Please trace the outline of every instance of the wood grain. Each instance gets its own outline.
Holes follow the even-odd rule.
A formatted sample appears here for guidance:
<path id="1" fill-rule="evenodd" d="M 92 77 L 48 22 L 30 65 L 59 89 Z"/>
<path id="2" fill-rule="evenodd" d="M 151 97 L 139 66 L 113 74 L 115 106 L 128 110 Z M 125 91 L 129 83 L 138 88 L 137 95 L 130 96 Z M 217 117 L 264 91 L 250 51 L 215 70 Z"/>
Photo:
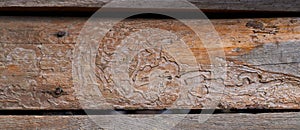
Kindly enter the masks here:
<path id="1" fill-rule="evenodd" d="M 295 12 L 299 12 L 300 2 L 297 0 L 287 0 L 283 1 L 279 0 L 274 0 L 270 1 L 264 0 L 241 0 L 243 1 L 237 0 L 187 0 L 190 2 L 194 4 L 199 8 L 206 11 L 216 11 L 220 10 L 235 11 L 270 11 Z M 71 1 L 61 0 L 54 0 L 50 1 L 44 0 L 8 0 L 6 1 L 1 1 L 0 3 L 0 7 L 19 7 L 17 8 L 24 7 L 101 7 L 105 4 L 109 2 L 109 0 L 75 0 Z M 173 8 L 172 2 L 168 2 L 169 6 Z M 138 3 L 141 1 L 135 1 Z"/>
<path id="2" fill-rule="evenodd" d="M 73 83 L 72 70 L 73 54 L 77 44 L 76 40 L 87 18 L 83 17 L 23 17 L 0 17 L 0 109 L 77 109 L 82 108 L 105 109 L 117 108 L 134 109 L 192 108 L 197 109 L 203 108 L 210 101 L 218 100 L 218 107 L 224 109 L 233 108 L 242 109 L 253 108 L 300 109 L 300 81 L 299 72 L 300 22 L 299 18 L 277 18 L 243 19 L 217 19 L 211 21 L 223 42 L 225 48 L 216 48 L 225 52 L 226 56 L 227 69 L 227 79 L 211 79 L 210 63 L 207 52 L 200 39 L 198 39 L 193 31 L 182 23 L 173 19 L 131 19 L 125 20 L 115 25 L 102 41 L 99 41 L 100 46 L 97 60 L 98 71 L 104 70 L 106 64 L 100 60 L 104 57 L 109 58 L 109 53 L 115 49 L 129 35 L 144 28 L 155 28 L 167 30 L 181 38 L 190 49 L 201 67 L 196 74 L 202 81 L 186 94 L 186 99 L 180 104 L 172 104 L 178 99 L 177 88 L 170 89 L 169 93 L 165 92 L 160 93 L 163 98 L 155 96 L 152 100 L 145 97 L 128 100 L 113 87 L 105 87 L 99 77 L 99 89 L 105 98 L 100 99 L 94 97 L 91 90 L 82 90 L 91 93 L 90 97 L 74 95 L 75 89 Z M 159 91 L 140 87 L 140 91 L 154 95 Z M 87 99 L 86 103 L 80 103 L 77 99 Z M 172 58 L 168 60 L 169 65 L 173 65 Z M 225 85 L 224 90 L 220 89 L 220 84 Z M 157 50 L 152 50 L 154 56 Z M 161 70 L 172 69 L 166 67 Z M 171 57 L 166 53 L 165 57 Z M 136 103 L 130 102 L 135 99 Z M 216 97 L 221 97 L 219 101 Z"/>
<path id="3" fill-rule="evenodd" d="M 161 129 L 166 127 L 150 124 L 141 124 L 138 118 L 145 119 L 146 117 L 150 118 L 154 115 L 96 115 L 92 116 L 93 120 L 87 116 L 0 116 L 0 124 L 1 128 L 6 129 L 69 129 L 135 129 L 145 129 L 149 128 L 156 129 Z M 224 129 L 265 129 L 295 129 L 295 130 L 299 128 L 300 114 L 298 113 L 266 113 L 264 114 L 220 114 L 212 115 L 207 121 L 203 123 L 199 123 L 198 119 L 201 115 L 183 115 L 163 115 L 163 117 L 169 117 L 174 119 L 181 117 L 185 117 L 180 123 L 174 124 L 174 122 L 167 123 L 174 126 L 174 128 L 171 127 L 167 129 Z M 135 120 L 135 122 L 121 121 L 126 117 L 130 117 Z M 112 125 L 112 123 L 116 123 L 119 121 L 120 125 Z"/>

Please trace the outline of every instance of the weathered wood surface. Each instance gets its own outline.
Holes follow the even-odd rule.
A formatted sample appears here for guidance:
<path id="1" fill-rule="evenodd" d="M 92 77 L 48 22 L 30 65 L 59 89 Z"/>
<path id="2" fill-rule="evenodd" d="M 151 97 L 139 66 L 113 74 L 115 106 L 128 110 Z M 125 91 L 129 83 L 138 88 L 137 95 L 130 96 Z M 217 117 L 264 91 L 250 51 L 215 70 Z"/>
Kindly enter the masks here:
<path id="1" fill-rule="evenodd" d="M 147 27 L 163 29 L 168 30 L 180 37 L 191 50 L 197 61 L 204 68 L 199 70 L 201 81 L 199 87 L 195 87 L 187 93 L 185 101 L 181 104 L 173 104 L 178 97 L 177 93 L 179 88 L 172 88 L 169 93 L 161 92 L 141 87 L 142 88 L 136 88 L 145 93 L 156 94 L 160 95 L 161 97 L 154 96 L 152 100 L 145 97 L 139 97 L 136 103 L 132 103 L 128 100 L 124 100 L 124 96 L 116 92 L 115 88 L 104 88 L 101 80 L 97 81 L 100 84 L 99 89 L 102 93 L 105 99 L 95 99 L 85 104 L 80 104 L 77 99 L 89 97 L 79 97 L 74 94 L 72 71 L 73 52 L 76 44 L 76 39 L 87 18 L 81 17 L 0 17 L 0 109 L 77 109 L 82 107 L 87 108 L 105 109 L 112 108 L 158 109 L 167 107 L 176 108 L 203 108 L 203 104 L 212 100 L 216 100 L 215 97 L 221 97 L 217 108 L 236 108 L 240 109 L 251 108 L 268 108 L 287 109 L 291 108 L 296 109 L 300 109 L 300 78 L 299 74 L 300 38 L 300 18 L 273 18 L 251 19 L 226 19 L 210 20 L 219 34 L 224 44 L 224 48 L 216 48 L 223 49 L 226 55 L 227 69 L 227 79 L 210 79 L 209 61 L 207 52 L 201 42 L 189 28 L 176 20 L 168 19 L 144 19 L 126 20 L 116 25 L 105 37 L 99 44 L 103 45 L 99 48 L 98 61 L 100 62 L 95 63 L 98 67 L 98 71 L 105 68 L 105 64 L 101 63 L 101 58 L 105 57 L 109 58 L 109 52 L 117 47 L 119 43 L 132 33 Z M 53 91 L 57 88 L 62 88 L 64 92 L 62 93 Z M 220 83 L 225 85 L 224 91 L 218 87 Z M 156 56 L 155 49 L 153 55 Z"/>
<path id="2" fill-rule="evenodd" d="M 295 129 L 299 129 L 300 113 L 267 113 L 263 114 L 220 114 L 212 115 L 206 122 L 202 123 L 198 123 L 198 118 L 204 115 L 188 115 L 181 121 L 177 124 L 174 124 L 174 122 L 168 122 L 163 126 L 155 125 L 154 121 L 151 123 L 140 123 L 139 118 L 144 119 L 147 117 L 151 119 L 152 115 L 98 115 L 90 116 L 94 119 L 92 120 L 87 116 L 0 116 L 0 127 L 3 129 L 58 129 L 56 130 L 65 129 L 150 129 L 163 129 L 167 125 L 174 125 L 174 128 L 170 127 L 168 129 L 231 129 Z M 175 119 L 179 117 L 184 117 L 184 115 L 175 115 L 162 115 L 162 117 L 171 117 Z M 136 121 L 134 122 L 126 121 L 125 118 L 130 117 Z M 119 123 L 119 125 L 112 125 L 112 123 Z"/>
<path id="3" fill-rule="evenodd" d="M 286 1 L 278 0 L 187 0 L 190 2 L 194 4 L 199 8 L 203 10 L 210 11 L 224 10 L 233 11 L 280 11 L 287 12 L 289 11 L 296 12 L 300 11 L 300 2 L 297 0 L 284 0 Z M 109 0 L 75 0 L 71 1 L 63 0 L 54 0 L 50 1 L 46 0 L 6 0 L 4 1 L 0 1 L 0 7 L 101 7 L 105 4 L 109 2 Z M 170 1 L 168 6 L 172 7 L 174 2 Z M 141 1 L 139 0 L 135 2 L 139 3 Z M 137 9 L 140 5 L 138 3 Z"/>

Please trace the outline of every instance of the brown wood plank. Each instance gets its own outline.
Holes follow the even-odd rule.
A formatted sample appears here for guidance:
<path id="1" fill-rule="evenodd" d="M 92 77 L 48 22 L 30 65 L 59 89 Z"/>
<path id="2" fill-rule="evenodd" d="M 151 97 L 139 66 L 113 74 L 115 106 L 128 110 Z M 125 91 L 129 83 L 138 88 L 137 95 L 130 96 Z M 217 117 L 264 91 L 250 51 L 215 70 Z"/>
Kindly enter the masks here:
<path id="1" fill-rule="evenodd" d="M 300 2 L 297 0 L 284 0 L 286 1 L 278 0 L 225 0 L 187 0 L 190 2 L 194 4 L 199 8 L 206 11 L 216 11 L 220 10 L 235 11 L 281 11 L 286 12 L 290 11 L 295 12 L 300 11 L 299 6 L 300 8 Z M 109 1 L 107 0 L 75 0 L 71 1 L 61 0 L 54 0 L 50 1 L 44 0 L 8 0 L 4 1 L 0 1 L 0 7 L 9 7 L 7 8 L 16 7 L 101 7 Z M 137 8 L 140 7 L 139 1 L 136 1 Z M 169 7 L 173 7 L 172 3 L 175 3 L 173 2 L 169 2 Z"/>
<path id="2" fill-rule="evenodd" d="M 157 122 L 151 118 L 154 115 L 97 115 L 91 116 L 93 120 L 87 116 L 0 116 L 0 125 L 2 129 L 58 129 L 56 130 L 65 129 L 131 129 L 159 129 L 166 128 L 167 125 L 172 126 L 167 129 L 225 129 L 276 129 L 299 129 L 300 113 L 266 113 L 264 114 L 219 114 L 211 115 L 207 121 L 203 123 L 198 123 L 198 118 L 202 116 L 203 118 L 203 115 L 168 115 L 159 115 L 163 118 L 173 118 L 174 122 L 170 121 L 162 120 L 165 124 L 161 126 L 152 122 Z M 141 123 L 144 118 L 149 118 L 149 123 Z M 176 118 L 182 118 L 184 119 L 177 124 L 174 123 L 177 122 Z M 129 117 L 135 122 L 133 122 L 124 120 Z M 117 125 L 112 125 L 112 123 L 120 123 Z"/>
<path id="3" fill-rule="evenodd" d="M 224 19 L 210 20 L 219 34 L 224 44 L 224 48 L 216 48 L 223 49 L 226 55 L 227 69 L 227 79 L 209 79 L 211 71 L 208 66 L 210 62 L 206 51 L 200 40 L 195 35 L 192 30 L 176 20 L 168 19 L 129 19 L 117 24 L 111 31 L 100 43 L 104 43 L 102 48 L 100 48 L 100 53 L 106 51 L 107 53 L 130 34 L 147 27 L 163 29 L 173 32 L 185 42 L 191 49 L 202 69 L 198 71 L 201 78 L 199 85 L 188 92 L 184 104 L 172 104 L 178 97 L 176 96 L 176 88 L 170 90 L 171 94 L 164 93 L 167 95 L 175 94 L 173 97 L 161 96 L 167 100 L 160 99 L 149 104 L 142 102 L 150 99 L 145 98 L 133 99 L 140 102 L 134 103 L 124 100 L 124 96 L 120 95 L 112 87 L 110 92 L 98 81 L 100 90 L 106 99 L 101 99 L 95 98 L 92 94 L 92 90 L 82 90 L 87 92 L 91 92 L 91 97 L 81 97 L 74 94 L 74 89 L 72 73 L 72 65 L 74 50 L 76 47 L 76 39 L 87 18 L 79 17 L 0 17 L 0 109 L 78 109 L 82 107 L 86 108 L 105 109 L 114 108 L 137 109 L 186 108 L 202 109 L 204 104 L 220 96 L 218 108 L 235 108 L 240 109 L 253 108 L 300 109 L 300 82 L 299 71 L 300 23 L 299 18 L 274 18 L 240 19 Z M 56 88 L 62 88 L 64 92 L 62 95 L 53 93 Z M 77 101 L 82 98 L 90 101 L 83 104 Z M 224 91 L 220 89 L 218 84 L 225 84 Z M 103 64 L 97 64 L 101 68 Z M 146 93 L 147 91 L 140 89 Z"/>

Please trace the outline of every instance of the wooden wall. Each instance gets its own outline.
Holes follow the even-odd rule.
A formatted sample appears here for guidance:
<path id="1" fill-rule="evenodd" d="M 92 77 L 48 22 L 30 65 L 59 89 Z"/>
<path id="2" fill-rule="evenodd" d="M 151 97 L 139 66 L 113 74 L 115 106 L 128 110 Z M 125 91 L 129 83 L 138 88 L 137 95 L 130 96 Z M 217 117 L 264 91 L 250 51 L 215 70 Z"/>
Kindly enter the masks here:
<path id="1" fill-rule="evenodd" d="M 95 63 L 82 63 L 78 65 L 78 61 L 75 56 L 79 53 L 79 37 L 83 35 L 82 31 L 91 14 L 109 1 L 103 0 L 48 1 L 44 0 L 31 1 L 23 0 L 0 1 L 0 109 L 0 126 L 5 129 L 121 129 L 142 128 L 147 129 L 151 127 L 158 129 L 163 128 L 152 124 L 142 125 L 129 122 L 113 127 L 107 121 L 115 121 L 127 116 L 138 119 L 158 115 L 146 113 L 156 110 L 173 109 L 211 110 L 217 109 L 218 114 L 214 114 L 204 123 L 197 122 L 199 114 L 191 114 L 187 115 L 178 113 L 161 115 L 172 118 L 182 117 L 182 121 L 175 125 L 174 129 L 290 129 L 298 129 L 300 121 L 300 62 L 300 2 L 296 0 L 281 1 L 253 0 L 242 1 L 238 0 L 209 0 L 188 0 L 208 14 L 212 26 L 223 45 L 215 47 L 211 52 L 224 52 L 224 57 L 219 58 L 222 67 L 226 69 L 224 77 L 214 78 L 213 73 L 212 60 L 205 43 L 214 43 L 216 39 L 208 39 L 201 41 L 193 29 L 176 19 L 155 15 L 142 15 L 125 19 L 115 25 L 107 24 L 101 24 L 102 27 L 112 27 L 102 40 L 97 41 L 99 48 L 94 48 L 97 54 L 91 54 L 95 59 Z M 131 96 L 128 96 L 127 91 L 114 86 L 115 78 L 111 76 L 112 70 L 119 69 L 112 67 L 115 52 L 124 42 L 139 41 L 137 33 L 146 28 L 152 28 L 173 33 L 186 48 L 180 47 L 146 49 L 140 52 L 131 59 L 128 74 L 135 85 Z M 79 73 L 77 69 L 89 64 L 93 64 L 96 87 L 103 97 L 96 96 L 93 87 L 80 88 L 85 95 L 78 94 L 77 79 L 75 75 Z M 92 115 L 98 122 L 94 122 L 89 115 L 76 114 L 76 111 L 88 109 L 98 111 L 119 109 L 123 111 L 148 110 L 138 114 L 129 115 L 99 114 Z M 197 29 L 209 28 L 210 24 L 199 24 L 197 18 L 189 18 L 189 23 Z M 184 81 L 189 88 L 184 94 L 180 93 L 182 85 L 175 84 L 181 79 L 181 75 L 189 76 Z M 149 43 L 155 43 L 155 36 L 163 32 L 143 32 Z M 150 80 L 144 80 L 144 78 L 166 83 L 161 89 L 149 85 Z M 196 77 L 198 82 L 190 84 L 188 80 Z M 195 66 L 194 62 L 198 68 L 190 70 L 184 70 L 190 66 Z M 161 72 L 167 73 L 163 77 L 154 75 Z M 91 30 L 89 35 L 96 33 Z M 114 13 L 120 13 L 116 9 Z M 173 53 L 179 54 L 174 57 Z M 124 76 L 120 72 L 119 76 Z M 209 104 L 214 101 L 214 105 Z M 149 83 L 144 85 L 140 83 Z"/>

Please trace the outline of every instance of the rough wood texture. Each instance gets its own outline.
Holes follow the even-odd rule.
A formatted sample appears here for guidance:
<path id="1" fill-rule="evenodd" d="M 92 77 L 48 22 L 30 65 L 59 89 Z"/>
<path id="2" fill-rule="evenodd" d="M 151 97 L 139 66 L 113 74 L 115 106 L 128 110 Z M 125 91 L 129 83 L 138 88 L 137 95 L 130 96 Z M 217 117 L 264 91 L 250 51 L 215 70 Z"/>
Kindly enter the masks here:
<path id="1" fill-rule="evenodd" d="M 190 2 L 194 4 L 199 8 L 205 10 L 213 10 L 211 11 L 218 10 L 229 10 L 235 11 L 233 10 L 252 11 L 284 11 L 282 12 L 291 11 L 300 11 L 299 6 L 300 8 L 300 2 L 297 0 L 284 0 L 286 1 L 278 0 L 187 0 Z M 5 1 L 0 1 L 0 7 L 102 7 L 103 5 L 109 1 L 110 0 L 75 0 L 71 1 L 61 0 L 54 0 L 50 1 L 46 0 L 7 0 Z M 172 2 L 168 2 L 170 3 L 170 7 L 172 7 Z"/>
<path id="2" fill-rule="evenodd" d="M 240 109 L 249 108 L 289 108 L 300 109 L 300 79 L 299 74 L 300 18 L 274 18 L 252 19 L 220 19 L 211 21 L 224 43 L 224 48 L 216 48 L 223 49 L 226 55 L 227 69 L 227 79 L 210 79 L 211 72 L 209 65 L 208 55 L 203 45 L 190 28 L 175 20 L 169 19 L 129 19 L 117 24 L 105 37 L 99 44 L 101 44 L 97 58 L 98 73 L 105 69 L 107 64 L 101 59 L 106 58 L 110 59 L 110 52 L 117 48 L 121 41 L 133 33 L 146 27 L 164 29 L 172 32 L 182 39 L 189 48 L 202 68 L 196 75 L 200 78 L 199 86 L 192 88 L 185 96 L 184 102 L 180 104 L 173 104 L 178 98 L 178 88 L 174 87 L 169 90 L 162 90 L 151 89 L 144 86 L 137 86 L 136 89 L 146 94 L 138 99 L 132 99 L 128 100 L 112 86 L 105 86 L 103 82 L 108 82 L 111 78 L 103 77 L 108 81 L 101 81 L 101 73 L 98 81 L 100 90 L 106 99 L 95 99 L 85 104 L 80 104 L 77 98 L 92 98 L 94 97 L 77 97 L 74 93 L 72 71 L 73 52 L 76 44 L 76 39 L 87 18 L 79 17 L 52 18 L 48 17 L 0 17 L 0 109 L 68 109 L 89 108 L 106 109 L 110 108 L 141 109 L 157 109 L 169 107 L 174 108 L 203 108 L 203 104 L 220 97 L 218 108 L 236 108 Z M 170 74 L 164 81 L 176 79 L 176 62 L 166 53 L 155 50 L 145 50 L 135 57 L 134 62 L 140 62 L 140 67 L 152 63 L 143 62 L 139 57 L 146 56 L 149 60 L 153 56 L 162 56 L 160 63 L 165 63 L 167 67 L 158 67 L 162 70 L 170 70 Z M 142 71 L 137 74 L 141 77 L 147 75 L 148 71 Z M 135 84 L 140 84 L 144 81 L 139 78 Z M 224 91 L 219 88 L 219 84 L 225 85 Z M 133 104 L 132 100 L 138 101 Z M 138 72 L 131 70 L 132 73 Z M 137 67 L 133 64 L 133 68 Z"/>
<path id="3" fill-rule="evenodd" d="M 168 122 L 163 126 L 155 125 L 155 123 L 151 124 L 149 122 L 145 124 L 140 124 L 139 118 L 143 119 L 146 117 L 150 118 L 154 115 L 101 115 L 91 116 L 95 122 L 86 116 L 0 116 L 0 127 L 3 129 L 58 129 L 56 130 L 65 129 L 150 129 L 164 129 L 167 124 L 174 126 L 174 128 L 170 127 L 168 129 L 231 129 L 295 129 L 299 129 L 300 113 L 268 113 L 264 114 L 220 114 L 212 115 L 207 121 L 203 123 L 198 123 L 198 118 L 204 115 L 187 115 L 182 121 L 175 125 L 174 122 Z M 179 117 L 185 117 L 182 115 L 178 115 L 163 115 L 163 117 L 172 117 L 174 120 Z M 135 119 L 135 122 L 126 121 L 124 117 L 132 117 L 132 119 Z M 119 123 L 122 125 L 112 125 L 112 123 Z"/>

